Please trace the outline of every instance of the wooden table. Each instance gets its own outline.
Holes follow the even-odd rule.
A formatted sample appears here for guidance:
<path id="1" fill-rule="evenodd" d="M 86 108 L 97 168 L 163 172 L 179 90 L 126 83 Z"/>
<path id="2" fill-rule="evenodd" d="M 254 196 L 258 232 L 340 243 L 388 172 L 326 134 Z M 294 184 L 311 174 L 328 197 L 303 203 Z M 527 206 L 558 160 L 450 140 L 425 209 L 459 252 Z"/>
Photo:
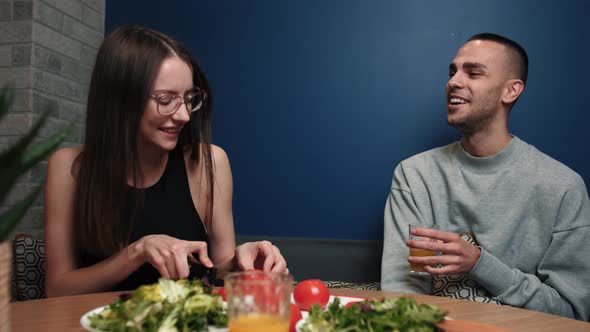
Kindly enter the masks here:
<path id="1" fill-rule="evenodd" d="M 514 332 L 521 331 L 565 331 L 569 332 L 582 331 L 586 332 L 590 331 L 590 323 L 583 322 L 543 313 L 506 306 L 491 304 L 474 303 L 470 301 L 422 295 L 411 295 L 419 302 L 433 304 L 447 311 L 452 318 L 472 321 L 506 328 Z M 90 310 L 105 305 L 117 299 L 118 292 L 112 292 L 54 298 L 15 303 L 11 304 L 12 318 L 12 332 L 31 331 L 84 331 L 79 323 L 81 316 Z M 341 289 L 331 289 L 331 294 L 336 295 L 376 298 L 385 297 L 396 297 L 401 295 L 400 293 Z"/>

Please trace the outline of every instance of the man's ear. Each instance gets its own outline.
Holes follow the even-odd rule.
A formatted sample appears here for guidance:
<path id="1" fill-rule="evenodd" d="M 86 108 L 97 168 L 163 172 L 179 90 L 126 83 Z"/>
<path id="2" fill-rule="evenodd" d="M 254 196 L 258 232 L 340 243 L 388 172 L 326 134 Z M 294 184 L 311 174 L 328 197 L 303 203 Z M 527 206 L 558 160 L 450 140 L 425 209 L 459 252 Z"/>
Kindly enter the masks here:
<path id="1" fill-rule="evenodd" d="M 511 79 L 506 82 L 506 83 L 502 101 L 507 104 L 511 104 L 515 102 L 523 91 L 525 86 L 523 81 L 519 79 Z"/>

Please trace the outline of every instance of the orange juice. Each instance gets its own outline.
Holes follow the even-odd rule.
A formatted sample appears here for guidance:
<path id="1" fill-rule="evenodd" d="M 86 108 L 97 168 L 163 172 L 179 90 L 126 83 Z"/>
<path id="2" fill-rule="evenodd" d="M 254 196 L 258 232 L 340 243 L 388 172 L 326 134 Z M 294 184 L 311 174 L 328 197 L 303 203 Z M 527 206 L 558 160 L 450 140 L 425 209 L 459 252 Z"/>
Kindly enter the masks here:
<path id="1" fill-rule="evenodd" d="M 436 256 L 436 252 L 434 251 L 426 250 L 422 249 L 410 248 L 410 256 L 421 256 L 419 257 L 428 256 Z M 425 272 L 423 264 L 411 263 L 410 264 L 410 270 L 414 272 Z"/>
<path id="2" fill-rule="evenodd" d="M 253 331 L 260 332 L 289 332 L 289 320 L 281 320 L 280 317 L 264 314 L 256 314 L 254 315 L 250 315 L 240 316 L 229 321 L 228 327 L 230 332 L 249 332 Z"/>

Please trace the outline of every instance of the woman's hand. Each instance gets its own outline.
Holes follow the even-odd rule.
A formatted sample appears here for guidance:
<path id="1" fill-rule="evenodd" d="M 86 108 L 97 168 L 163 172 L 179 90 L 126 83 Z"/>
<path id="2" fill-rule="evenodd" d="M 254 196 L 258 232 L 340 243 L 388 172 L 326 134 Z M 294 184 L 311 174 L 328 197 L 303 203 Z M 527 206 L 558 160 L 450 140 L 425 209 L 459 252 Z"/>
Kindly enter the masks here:
<path id="1" fill-rule="evenodd" d="M 240 270 L 258 269 L 270 272 L 276 272 L 289 273 L 286 262 L 279 249 L 269 241 L 260 241 L 258 242 L 247 242 L 238 246 L 235 251 L 236 253 L 235 257 L 237 266 Z"/>
<path id="2" fill-rule="evenodd" d="M 200 241 L 189 241 L 181 240 L 165 235 L 149 235 L 142 238 L 133 244 L 135 250 L 137 250 L 144 261 L 150 263 L 153 267 L 157 269 L 161 276 L 165 278 L 187 278 L 189 275 L 189 267 L 188 260 L 195 263 L 199 262 L 209 268 L 213 267 L 213 263 L 208 256 L 207 251 L 207 243 Z M 197 252 L 198 260 L 192 255 Z"/>

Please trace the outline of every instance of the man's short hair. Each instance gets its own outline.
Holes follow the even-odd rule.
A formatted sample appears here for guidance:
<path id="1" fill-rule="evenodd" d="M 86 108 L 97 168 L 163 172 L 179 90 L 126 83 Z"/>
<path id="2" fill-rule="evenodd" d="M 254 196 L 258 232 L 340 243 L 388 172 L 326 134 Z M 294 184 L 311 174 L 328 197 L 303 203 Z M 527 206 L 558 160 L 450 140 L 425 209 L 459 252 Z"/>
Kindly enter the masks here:
<path id="1" fill-rule="evenodd" d="M 528 73 L 528 57 L 526 52 L 524 48 L 520 45 L 514 41 L 505 37 L 496 34 L 490 33 L 482 33 L 472 36 L 467 42 L 475 40 L 492 41 L 503 45 L 512 51 L 509 57 L 513 62 L 515 66 L 520 79 L 526 84 Z"/>

